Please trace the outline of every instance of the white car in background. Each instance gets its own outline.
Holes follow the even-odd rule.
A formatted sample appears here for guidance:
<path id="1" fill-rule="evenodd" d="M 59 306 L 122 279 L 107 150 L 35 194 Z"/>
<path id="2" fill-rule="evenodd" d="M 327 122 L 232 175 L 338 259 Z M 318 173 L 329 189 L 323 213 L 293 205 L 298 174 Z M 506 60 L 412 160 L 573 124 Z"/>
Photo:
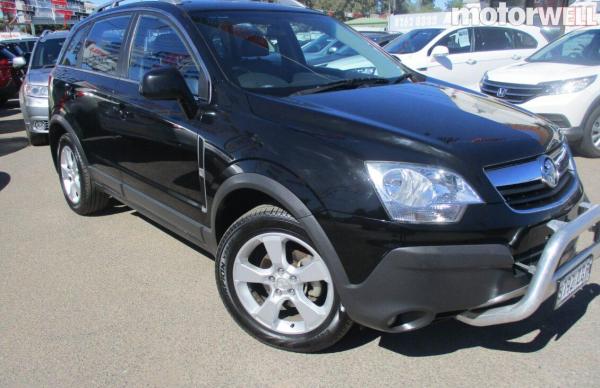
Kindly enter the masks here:
<path id="1" fill-rule="evenodd" d="M 600 26 L 573 31 L 548 45 L 519 63 L 488 72 L 481 81 L 481 91 L 543 116 L 558 126 L 572 144 L 583 154 L 590 157 L 600 157 Z"/>
<path id="2" fill-rule="evenodd" d="M 390 42 L 384 49 L 397 57 L 408 67 L 422 74 L 478 91 L 481 78 L 486 71 L 520 61 L 548 43 L 538 27 L 528 26 L 473 26 L 471 27 L 431 27 L 414 29 Z M 355 69 L 368 74 L 370 68 L 374 68 L 370 63 L 364 63 L 363 57 L 350 57 L 328 63 L 327 67 L 343 70 Z"/>

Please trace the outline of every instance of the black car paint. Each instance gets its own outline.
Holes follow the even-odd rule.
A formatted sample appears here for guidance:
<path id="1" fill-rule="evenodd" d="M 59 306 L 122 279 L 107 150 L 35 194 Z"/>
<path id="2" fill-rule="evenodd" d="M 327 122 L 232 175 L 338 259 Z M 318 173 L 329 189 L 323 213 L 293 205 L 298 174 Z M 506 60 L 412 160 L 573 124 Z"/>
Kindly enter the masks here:
<path id="1" fill-rule="evenodd" d="M 540 246 L 551 232 L 542 225 L 551 219 L 571 216 L 583 194 L 582 187 L 564 206 L 529 214 L 514 213 L 505 203 L 484 174 L 485 167 L 533 158 L 559 146 L 560 138 L 544 119 L 519 111 L 493 99 L 436 83 L 420 82 L 282 98 L 245 92 L 227 80 L 182 6 L 157 3 L 140 6 L 134 4 L 103 12 L 98 17 L 134 12 L 159 11 L 176 19 L 201 57 L 212 82 L 212 97 L 195 118 L 188 118 L 175 101 L 148 100 L 139 95 L 137 82 L 127 81 L 122 67 L 116 77 L 59 65 L 54 71 L 51 98 L 51 137 L 62 130 L 72 132 L 78 138 L 96 180 L 113 195 L 214 254 L 223 229 L 218 214 L 228 195 L 242 189 L 260 191 L 275 200 L 300 220 L 331 269 L 337 289 L 350 316 L 357 322 L 383 330 L 391 330 L 389 319 L 405 311 L 424 311 L 421 327 L 437 314 L 472 308 L 504 288 L 499 284 L 515 283 L 513 268 L 505 263 L 513 256 Z M 470 206 L 459 223 L 444 225 L 410 225 L 390 221 L 370 182 L 364 164 L 368 160 L 397 161 L 440 165 L 460 173 L 478 192 L 486 204 Z M 396 280 L 408 278 L 415 271 L 397 262 L 397 250 L 413 246 L 417 258 L 434 246 L 462 245 L 469 250 L 482 244 L 493 245 L 505 255 L 485 277 L 472 272 L 473 293 L 458 292 L 454 299 L 439 300 L 440 290 L 464 288 L 465 277 L 444 276 L 443 266 L 427 269 L 433 277 L 421 276 L 418 281 L 437 281 L 436 292 L 427 297 L 416 295 L 418 288 L 403 289 Z M 281 10 L 277 6 L 231 3 L 206 3 L 195 7 Z M 385 285 L 372 280 L 382 272 L 389 274 Z M 92 16 L 76 29 L 97 19 Z M 122 58 L 128 56 L 123 45 Z"/>

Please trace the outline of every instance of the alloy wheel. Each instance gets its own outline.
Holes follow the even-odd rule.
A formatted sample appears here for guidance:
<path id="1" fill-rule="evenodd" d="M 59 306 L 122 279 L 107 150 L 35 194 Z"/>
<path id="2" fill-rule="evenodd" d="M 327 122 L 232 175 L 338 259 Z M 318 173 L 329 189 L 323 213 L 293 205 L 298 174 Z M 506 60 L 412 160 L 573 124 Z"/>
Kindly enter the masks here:
<path id="1" fill-rule="evenodd" d="M 593 124 L 591 134 L 592 145 L 593 144 L 595 148 L 600 150 L 600 117 L 598 117 Z"/>
<path id="2" fill-rule="evenodd" d="M 253 319 L 270 329 L 282 334 L 304 334 L 316 328 L 326 320 L 332 309 L 334 297 L 331 276 L 325 263 L 315 250 L 302 240 L 285 233 L 266 233 L 254 237 L 247 241 L 238 252 L 235 259 L 232 274 L 235 289 L 239 300 L 244 308 Z"/>
<path id="3" fill-rule="evenodd" d="M 79 203 L 81 196 L 81 183 L 79 170 L 74 152 L 69 145 L 65 145 L 61 150 L 60 161 L 61 179 L 64 191 L 67 195 L 69 201 L 73 204 Z"/>

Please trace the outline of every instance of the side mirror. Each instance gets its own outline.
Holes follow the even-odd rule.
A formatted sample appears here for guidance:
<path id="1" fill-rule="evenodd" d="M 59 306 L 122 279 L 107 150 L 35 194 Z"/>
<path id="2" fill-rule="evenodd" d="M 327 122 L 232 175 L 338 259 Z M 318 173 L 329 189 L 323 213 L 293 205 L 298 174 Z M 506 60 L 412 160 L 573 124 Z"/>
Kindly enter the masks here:
<path id="1" fill-rule="evenodd" d="M 195 117 L 199 109 L 194 97 L 181 73 L 176 68 L 170 67 L 165 67 L 151 70 L 144 74 L 139 88 L 140 94 L 146 98 L 153 100 L 177 100 L 182 109 L 189 118 Z"/>
<path id="2" fill-rule="evenodd" d="M 435 58 L 438 57 L 444 57 L 448 55 L 449 55 L 449 51 L 447 47 L 445 46 L 437 45 L 439 46 L 436 46 L 432 49 L 431 56 Z"/>
<path id="3" fill-rule="evenodd" d="M 26 59 L 20 56 L 18 57 L 13 58 L 12 63 L 13 68 L 17 69 L 21 68 L 25 66 L 27 62 L 26 63 Z"/>
<path id="4" fill-rule="evenodd" d="M 334 46 L 333 46 L 329 48 L 328 51 L 329 54 L 333 54 L 337 52 L 338 50 L 338 48 Z"/>

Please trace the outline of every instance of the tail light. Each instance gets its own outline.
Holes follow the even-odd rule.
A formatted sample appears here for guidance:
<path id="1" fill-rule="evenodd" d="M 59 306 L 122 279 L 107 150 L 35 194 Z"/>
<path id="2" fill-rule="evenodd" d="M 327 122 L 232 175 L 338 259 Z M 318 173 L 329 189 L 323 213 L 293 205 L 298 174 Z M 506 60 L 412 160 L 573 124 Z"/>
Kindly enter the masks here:
<path id="1" fill-rule="evenodd" d="M 9 80 L 12 76 L 12 71 L 11 73 L 12 68 L 11 64 L 9 60 L 5 58 L 1 58 L 3 59 L 0 59 L 0 80 L 3 84 Z"/>

